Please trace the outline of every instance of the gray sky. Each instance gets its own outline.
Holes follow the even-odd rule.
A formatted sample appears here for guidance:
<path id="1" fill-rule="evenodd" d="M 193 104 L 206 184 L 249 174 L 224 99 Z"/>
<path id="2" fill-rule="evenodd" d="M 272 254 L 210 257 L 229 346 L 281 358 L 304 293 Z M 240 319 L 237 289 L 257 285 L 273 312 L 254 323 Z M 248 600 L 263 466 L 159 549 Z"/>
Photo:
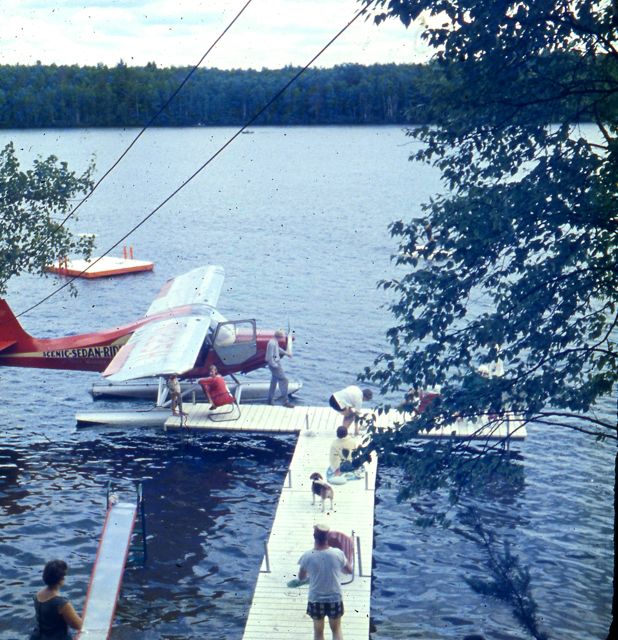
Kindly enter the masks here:
<path id="1" fill-rule="evenodd" d="M 43 64 L 114 65 L 122 59 L 127 65 L 143 65 L 153 60 L 159 66 L 183 66 L 195 64 L 247 0 L 0 0 L 0 64 L 33 64 L 40 60 Z M 202 66 L 223 68 L 279 68 L 286 65 L 304 65 L 353 17 L 361 5 L 354 0 L 253 0 L 246 11 L 206 59 Z M 399 63 L 420 62 L 427 59 L 427 51 L 420 40 L 418 28 L 413 26 L 407 29 L 398 21 L 390 20 L 378 27 L 361 16 L 316 62 L 316 66 L 327 67 L 343 63 Z"/>

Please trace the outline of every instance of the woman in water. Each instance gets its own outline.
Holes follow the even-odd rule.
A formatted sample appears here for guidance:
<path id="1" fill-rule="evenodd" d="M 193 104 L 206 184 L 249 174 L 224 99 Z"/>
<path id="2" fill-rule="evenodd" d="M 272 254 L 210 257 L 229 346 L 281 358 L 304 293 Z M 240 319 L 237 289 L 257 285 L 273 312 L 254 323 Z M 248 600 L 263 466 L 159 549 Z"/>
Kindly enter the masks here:
<path id="1" fill-rule="evenodd" d="M 66 562 L 59 560 L 51 560 L 45 565 L 42 576 L 45 587 L 34 596 L 34 604 L 36 616 L 36 626 L 30 637 L 30 640 L 70 640 L 71 636 L 68 629 L 70 627 L 80 631 L 82 624 L 82 620 L 68 599 L 60 595 L 59 592 L 64 583 L 68 568 Z"/>

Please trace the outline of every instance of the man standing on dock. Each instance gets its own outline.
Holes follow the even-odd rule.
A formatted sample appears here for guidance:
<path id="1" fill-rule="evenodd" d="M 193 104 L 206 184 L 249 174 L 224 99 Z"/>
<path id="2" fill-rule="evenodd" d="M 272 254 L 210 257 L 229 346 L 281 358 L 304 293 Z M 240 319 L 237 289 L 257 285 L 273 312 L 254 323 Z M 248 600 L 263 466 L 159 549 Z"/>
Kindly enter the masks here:
<path id="1" fill-rule="evenodd" d="M 271 379 L 268 398 L 268 404 L 274 404 L 274 395 L 278 383 L 283 402 L 283 406 L 290 408 L 294 406 L 290 401 L 288 393 L 288 379 L 281 364 L 281 357 L 286 356 L 291 357 L 291 352 L 280 347 L 279 339 L 285 338 L 285 332 L 279 328 L 275 333 L 273 338 L 268 341 L 266 351 L 266 361 L 271 373 Z"/>
<path id="2" fill-rule="evenodd" d="M 340 580 L 342 573 L 352 574 L 352 568 L 341 549 L 330 547 L 328 543 L 328 535 L 329 529 L 328 525 L 316 524 L 313 532 L 314 542 L 314 548 L 304 553 L 299 560 L 300 570 L 297 578 L 302 581 L 309 577 L 309 588 L 307 614 L 313 619 L 314 629 L 314 640 L 324 640 L 324 617 L 328 617 L 333 640 L 342 640 L 341 619 L 344 613 Z"/>

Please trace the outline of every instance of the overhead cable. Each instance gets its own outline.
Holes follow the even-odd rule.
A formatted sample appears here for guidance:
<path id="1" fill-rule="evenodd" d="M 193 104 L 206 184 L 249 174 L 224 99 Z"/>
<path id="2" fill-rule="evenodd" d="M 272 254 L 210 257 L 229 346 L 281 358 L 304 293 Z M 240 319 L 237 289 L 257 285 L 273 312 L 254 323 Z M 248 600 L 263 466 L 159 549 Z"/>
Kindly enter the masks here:
<path id="1" fill-rule="evenodd" d="M 60 225 L 61 228 L 67 221 L 90 197 L 107 176 L 112 172 L 151 125 L 156 121 L 159 116 L 170 104 L 197 70 L 208 55 L 239 18 L 253 0 L 248 0 L 245 4 L 232 20 L 213 42 L 197 63 L 191 68 L 189 72 L 178 86 L 159 109 L 142 128 L 125 150 L 107 170 L 95 184 L 89 193 L 69 212 Z"/>
<path id="2" fill-rule="evenodd" d="M 121 244 L 182 190 L 207 167 L 246 129 L 250 126 L 298 79 L 342 34 L 362 15 L 366 13 L 366 9 L 360 9 L 343 28 L 339 31 L 301 68 L 268 100 L 266 104 L 257 111 L 223 144 L 209 158 L 158 205 L 135 225 L 123 236 L 100 256 L 90 263 L 88 267 L 62 285 L 57 289 L 24 311 L 17 315 L 17 318 L 27 313 L 48 300 L 68 286 L 104 257 Z"/>

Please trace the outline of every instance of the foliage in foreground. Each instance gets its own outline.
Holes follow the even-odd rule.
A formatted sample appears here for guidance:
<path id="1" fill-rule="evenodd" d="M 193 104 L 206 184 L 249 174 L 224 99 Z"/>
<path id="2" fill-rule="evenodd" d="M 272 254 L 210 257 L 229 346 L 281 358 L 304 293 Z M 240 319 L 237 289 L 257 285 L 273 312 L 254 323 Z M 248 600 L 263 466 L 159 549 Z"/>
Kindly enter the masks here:
<path id="1" fill-rule="evenodd" d="M 75 237 L 63 223 L 63 219 L 73 206 L 76 195 L 89 193 L 93 185 L 91 178 L 94 167 L 92 163 L 80 177 L 70 170 L 65 162 L 60 162 L 55 156 L 34 160 L 33 168 L 22 172 L 13 144 L 9 143 L 0 152 L 0 295 L 5 294 L 9 279 L 24 272 L 42 274 L 47 266 L 62 257 L 78 254 L 89 256 L 93 241 L 91 237 Z"/>
<path id="2" fill-rule="evenodd" d="M 386 334 L 391 347 L 361 376 L 390 392 L 441 385 L 441 396 L 426 411 L 407 421 L 396 434 L 374 433 L 371 446 L 388 453 L 416 436 L 418 430 L 478 415 L 498 420 L 511 410 L 528 420 L 573 429 L 616 442 L 617 427 L 613 416 L 597 407 L 611 396 L 618 380 L 617 328 L 618 218 L 618 130 L 614 113 L 618 95 L 617 4 L 603 1 L 489 2 L 482 0 L 361 0 L 376 16 L 377 23 L 394 16 L 407 25 L 417 20 L 447 80 L 433 93 L 431 109 L 444 112 L 444 120 L 434 127 L 418 127 L 407 134 L 422 143 L 410 159 L 440 168 L 444 189 L 406 220 L 395 221 L 390 228 L 399 245 L 395 259 L 401 275 L 380 284 L 393 295 L 392 312 L 396 323 Z M 394 457 L 411 479 L 403 493 L 447 487 L 455 494 L 465 491 L 479 455 L 453 443 L 450 447 L 426 448 L 424 463 L 405 453 Z M 500 357 L 504 364 L 504 376 L 479 376 L 478 367 L 494 365 Z M 577 124 L 584 113 L 591 113 L 596 132 L 585 136 Z M 559 52 L 567 63 L 557 68 L 542 61 Z M 416 403 L 408 399 L 403 407 L 413 411 Z"/>
<path id="3" fill-rule="evenodd" d="M 407 133 L 424 144 L 411 158 L 440 168 L 445 188 L 408 219 L 394 222 L 390 231 L 400 241 L 396 258 L 402 276 L 381 284 L 395 296 L 391 309 L 397 323 L 387 334 L 392 352 L 381 355 L 363 376 L 390 391 L 441 384 L 442 394 L 429 411 L 404 426 L 396 438 L 404 440 L 438 418 L 447 423 L 472 415 L 500 415 L 507 410 L 521 413 L 529 419 L 571 427 L 604 438 L 616 438 L 616 424 L 594 411 L 598 400 L 610 395 L 618 378 L 616 335 L 618 292 L 614 283 L 618 267 L 618 148 L 616 122 L 602 119 L 618 95 L 616 28 L 609 5 L 584 2 L 530 4 L 416 0 L 406 3 L 366 0 L 370 5 L 404 21 L 424 20 L 426 38 L 451 80 L 433 95 L 434 107 L 445 106 L 445 123 L 436 127 L 420 127 Z M 539 58 L 547 51 L 568 51 L 571 67 L 560 67 L 560 75 L 534 74 Z M 596 114 L 597 134 L 585 138 L 575 123 L 583 110 Z M 506 375 L 491 377 L 478 376 L 477 367 L 494 363 L 501 356 Z M 538 102 L 563 115 L 561 121 L 550 124 L 538 123 Z"/>

